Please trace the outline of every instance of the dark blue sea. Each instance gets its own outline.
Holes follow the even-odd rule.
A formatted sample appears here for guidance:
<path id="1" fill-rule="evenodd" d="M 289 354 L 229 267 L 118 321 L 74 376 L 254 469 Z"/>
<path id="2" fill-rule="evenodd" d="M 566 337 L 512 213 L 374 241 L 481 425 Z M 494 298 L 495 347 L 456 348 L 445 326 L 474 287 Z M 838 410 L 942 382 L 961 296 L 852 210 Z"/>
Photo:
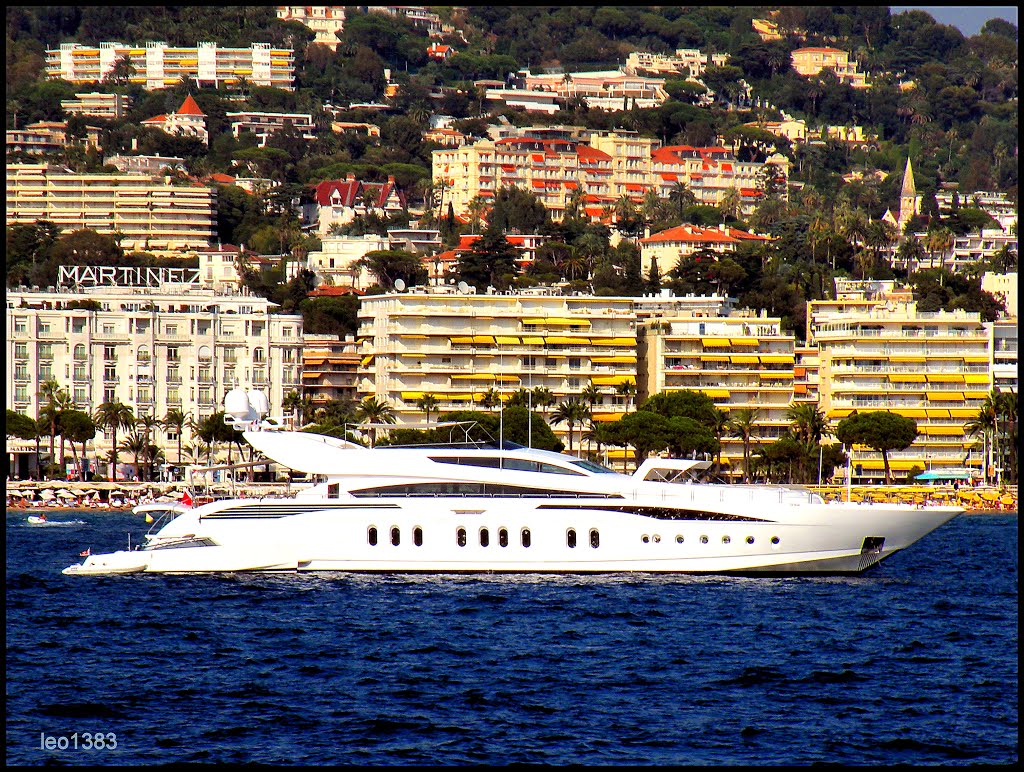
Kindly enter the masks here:
<path id="1" fill-rule="evenodd" d="M 139 540 L 147 527 L 131 514 L 59 513 L 50 518 L 87 521 L 83 525 L 37 528 L 25 525 L 25 513 L 7 513 L 7 764 L 147 764 L 172 762 L 381 765 L 551 764 L 724 765 L 1012 764 L 1018 761 L 1018 524 L 1016 515 L 963 515 L 869 573 L 855 578 L 574 577 L 285 575 L 66 577 L 60 573 L 84 548 L 107 552 Z"/>

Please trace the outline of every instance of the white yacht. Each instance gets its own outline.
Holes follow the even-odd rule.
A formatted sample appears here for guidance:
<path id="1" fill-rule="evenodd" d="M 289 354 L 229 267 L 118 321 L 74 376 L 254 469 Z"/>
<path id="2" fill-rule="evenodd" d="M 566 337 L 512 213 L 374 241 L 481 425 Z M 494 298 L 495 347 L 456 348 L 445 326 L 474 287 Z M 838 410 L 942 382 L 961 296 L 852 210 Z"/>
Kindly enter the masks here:
<path id="1" fill-rule="evenodd" d="M 270 460 L 325 479 L 289 498 L 236 498 L 169 512 L 166 525 L 158 521 L 139 549 L 92 555 L 63 571 L 70 575 L 260 571 L 423 572 L 648 572 L 757 574 L 858 573 L 905 548 L 959 514 L 962 508 L 825 502 L 815 493 L 781 486 L 698 484 L 685 476 L 708 462 L 650 458 L 631 476 L 573 456 L 506 444 L 366 448 L 337 439 L 308 433 L 250 429 L 244 439 Z"/>

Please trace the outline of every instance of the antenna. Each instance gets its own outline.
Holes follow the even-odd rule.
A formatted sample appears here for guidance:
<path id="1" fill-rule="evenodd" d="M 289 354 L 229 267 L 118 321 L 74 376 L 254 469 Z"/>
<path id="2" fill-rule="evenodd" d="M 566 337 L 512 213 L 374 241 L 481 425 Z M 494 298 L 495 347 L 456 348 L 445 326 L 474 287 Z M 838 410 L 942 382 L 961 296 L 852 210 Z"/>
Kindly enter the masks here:
<path id="1" fill-rule="evenodd" d="M 394 287 L 397 292 L 403 292 L 406 288 L 406 284 L 404 280 L 400 278 L 394 282 Z"/>
<path id="2" fill-rule="evenodd" d="M 458 286 L 457 284 L 457 289 L 460 294 L 469 294 L 469 286 L 467 282 L 463 281 L 459 281 Z"/>

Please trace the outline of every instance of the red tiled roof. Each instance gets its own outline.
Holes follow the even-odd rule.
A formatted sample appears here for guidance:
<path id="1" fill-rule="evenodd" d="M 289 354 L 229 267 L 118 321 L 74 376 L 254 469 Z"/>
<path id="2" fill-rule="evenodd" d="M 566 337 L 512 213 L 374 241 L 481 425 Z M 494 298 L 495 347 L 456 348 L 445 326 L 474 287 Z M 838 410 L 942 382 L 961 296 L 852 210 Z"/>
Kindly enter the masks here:
<path id="1" fill-rule="evenodd" d="M 605 160 L 610 161 L 612 157 L 608 154 L 587 145 L 581 145 L 576 146 L 577 154 L 580 159 L 591 160 Z"/>
<path id="2" fill-rule="evenodd" d="M 218 183 L 229 184 L 234 183 L 235 177 L 227 174 L 221 173 L 214 173 L 209 176 L 209 179 L 213 181 Z"/>
<path id="3" fill-rule="evenodd" d="M 336 205 L 346 207 L 353 207 L 363 203 L 363 191 L 369 191 L 372 195 L 373 206 L 383 208 L 394 190 L 398 196 L 403 207 L 405 203 L 404 193 L 396 187 L 393 182 L 379 183 L 366 183 L 356 180 L 339 180 L 327 180 L 316 185 L 314 189 L 316 202 L 321 206 L 327 206 Z"/>
<path id="4" fill-rule="evenodd" d="M 681 225 L 652 235 L 641 240 L 641 243 L 689 242 L 710 243 L 736 243 L 740 241 L 750 240 L 767 241 L 767 237 L 757 235 L 738 229 L 730 228 L 728 234 L 715 228 L 703 228 L 691 225 Z"/>
<path id="5" fill-rule="evenodd" d="M 167 114 L 161 114 L 142 121 L 140 122 L 144 124 L 153 123 L 162 123 L 166 122 Z"/>
<path id="6" fill-rule="evenodd" d="M 352 287 L 346 286 L 320 285 L 312 290 L 309 294 L 310 297 L 335 297 L 345 295 L 363 295 L 365 291 Z"/>
<path id="7" fill-rule="evenodd" d="M 191 95 L 188 95 L 183 102 L 175 114 L 182 115 L 187 115 L 206 116 L 199 107 Z"/>

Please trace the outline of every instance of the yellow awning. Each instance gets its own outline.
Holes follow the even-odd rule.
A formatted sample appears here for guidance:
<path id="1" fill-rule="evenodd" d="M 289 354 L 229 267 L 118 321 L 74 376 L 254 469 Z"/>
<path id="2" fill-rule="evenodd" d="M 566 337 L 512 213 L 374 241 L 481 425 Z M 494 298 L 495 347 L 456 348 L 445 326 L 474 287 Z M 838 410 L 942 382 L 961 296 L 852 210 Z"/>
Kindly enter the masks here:
<path id="1" fill-rule="evenodd" d="M 593 357 L 591 361 L 594 363 L 602 364 L 609 363 L 636 363 L 636 356 L 632 355 L 618 355 L 614 356 L 601 356 Z"/>
<path id="2" fill-rule="evenodd" d="M 987 363 L 989 361 L 989 357 L 986 355 L 964 355 L 963 358 L 965 362 L 983 363 Z"/>
<path id="3" fill-rule="evenodd" d="M 302 372 L 302 379 L 311 379 L 320 377 L 321 375 L 325 375 L 325 373 L 319 372 Z"/>
<path id="4" fill-rule="evenodd" d="M 592 383 L 595 385 L 619 385 L 625 383 L 635 383 L 635 377 L 632 375 L 616 375 L 612 376 L 599 376 L 592 378 Z"/>
<path id="5" fill-rule="evenodd" d="M 585 338 L 574 338 L 563 336 L 550 336 L 545 339 L 547 344 L 566 345 L 579 345 L 589 343 L 589 339 Z"/>
<path id="6" fill-rule="evenodd" d="M 790 379 L 794 378 L 794 373 L 790 371 L 773 371 L 770 370 L 766 371 L 758 371 L 758 375 L 762 378 L 773 379 Z"/>
<path id="7" fill-rule="evenodd" d="M 544 341 L 544 337 L 534 336 L 522 336 L 522 343 L 528 345 L 543 345 Z"/>
<path id="8" fill-rule="evenodd" d="M 731 392 L 727 389 L 705 388 L 699 389 L 708 396 L 712 398 L 728 398 Z"/>
<path id="9" fill-rule="evenodd" d="M 474 335 L 473 338 L 473 342 L 479 344 L 495 344 L 494 336 L 488 335 Z"/>
<path id="10" fill-rule="evenodd" d="M 588 319 L 576 318 L 546 317 L 548 318 L 523 318 L 522 324 L 535 325 L 562 326 L 591 326 L 591 322 Z"/>
<path id="11" fill-rule="evenodd" d="M 790 363 L 794 362 L 794 355 L 786 354 L 762 354 L 760 358 L 761 362 L 775 364 L 786 363 Z"/>
<path id="12" fill-rule="evenodd" d="M 597 422 L 606 422 L 615 421 L 622 417 L 623 413 L 605 412 L 595 412 L 591 414 L 591 420 Z"/>
<path id="13" fill-rule="evenodd" d="M 493 381 L 495 378 L 494 374 L 484 373 L 475 373 L 473 374 L 457 374 L 451 376 L 451 380 L 484 380 Z"/>
<path id="14" fill-rule="evenodd" d="M 926 362 L 926 357 L 922 356 L 900 355 L 891 355 L 886 358 L 892 362 L 915 363 L 922 363 Z"/>
<path id="15" fill-rule="evenodd" d="M 926 408 L 926 413 L 928 418 L 946 418 L 951 417 L 950 410 L 943 408 Z"/>
<path id="16" fill-rule="evenodd" d="M 948 412 L 951 418 L 973 418 L 977 416 L 978 411 L 973 408 L 950 408 Z"/>
<path id="17" fill-rule="evenodd" d="M 918 428 L 919 432 L 929 435 L 960 436 L 964 436 L 964 430 L 962 426 L 946 426 L 926 425 Z"/>
<path id="18" fill-rule="evenodd" d="M 755 364 L 759 362 L 759 357 L 755 355 L 740 355 L 734 354 L 730 355 L 730 359 L 733 363 L 744 364 Z"/>
<path id="19" fill-rule="evenodd" d="M 926 411 L 921 408 L 898 408 L 891 411 L 904 417 L 911 418 L 926 418 Z"/>
<path id="20" fill-rule="evenodd" d="M 888 380 L 891 382 L 926 382 L 926 377 L 922 374 L 892 373 L 888 374 Z"/>
<path id="21" fill-rule="evenodd" d="M 360 365 L 365 367 L 374 360 L 375 355 L 371 354 L 363 357 L 361 361 Z"/>
<path id="22" fill-rule="evenodd" d="M 705 347 L 726 347 L 730 346 L 730 342 L 728 338 L 704 338 L 702 342 Z"/>
<path id="23" fill-rule="evenodd" d="M 964 392 L 958 392 L 933 391 L 926 394 L 929 401 L 965 401 Z"/>
<path id="24" fill-rule="evenodd" d="M 406 401 L 411 401 L 418 400 L 424 397 L 424 392 L 401 392 L 401 398 Z"/>
<path id="25" fill-rule="evenodd" d="M 700 357 L 701 361 L 705 361 L 728 362 L 730 358 L 729 355 L 702 354 Z"/>
<path id="26" fill-rule="evenodd" d="M 964 377 L 965 382 L 970 384 L 989 383 L 989 375 L 986 373 L 966 373 Z"/>
<path id="27" fill-rule="evenodd" d="M 450 339 L 453 344 L 471 344 L 475 341 L 472 336 L 463 336 L 459 337 L 454 337 Z"/>
<path id="28" fill-rule="evenodd" d="M 625 347 L 631 347 L 635 346 L 636 342 L 634 338 L 624 337 L 615 337 L 613 338 L 595 338 L 591 340 L 593 345 L 616 346 Z"/>
<path id="29" fill-rule="evenodd" d="M 519 383 L 521 379 L 517 376 L 513 375 L 496 375 L 494 377 L 496 381 L 503 382 L 510 382 Z"/>
<path id="30" fill-rule="evenodd" d="M 928 374 L 926 379 L 930 382 L 937 382 L 960 383 L 964 382 L 964 377 L 962 374 L 954 373 L 936 373 L 932 374 Z"/>
<path id="31" fill-rule="evenodd" d="M 730 338 L 732 345 L 743 346 L 755 346 L 759 344 L 759 340 L 757 338 L 749 337 L 741 337 L 739 338 Z"/>
<path id="32" fill-rule="evenodd" d="M 327 360 L 324 358 L 318 358 L 314 359 L 311 358 L 303 360 L 303 366 L 319 366 L 325 364 Z"/>
<path id="33" fill-rule="evenodd" d="M 849 416 L 853 412 L 853 408 L 837 408 L 829 411 L 827 415 L 829 419 L 836 418 L 843 418 Z"/>
<path id="34" fill-rule="evenodd" d="M 496 344 L 505 345 L 518 345 L 520 341 L 519 337 L 507 336 L 495 336 Z"/>
<path id="35" fill-rule="evenodd" d="M 423 340 L 427 339 L 427 335 L 404 333 L 400 333 L 399 336 L 400 338 L 419 339 L 423 339 Z"/>

